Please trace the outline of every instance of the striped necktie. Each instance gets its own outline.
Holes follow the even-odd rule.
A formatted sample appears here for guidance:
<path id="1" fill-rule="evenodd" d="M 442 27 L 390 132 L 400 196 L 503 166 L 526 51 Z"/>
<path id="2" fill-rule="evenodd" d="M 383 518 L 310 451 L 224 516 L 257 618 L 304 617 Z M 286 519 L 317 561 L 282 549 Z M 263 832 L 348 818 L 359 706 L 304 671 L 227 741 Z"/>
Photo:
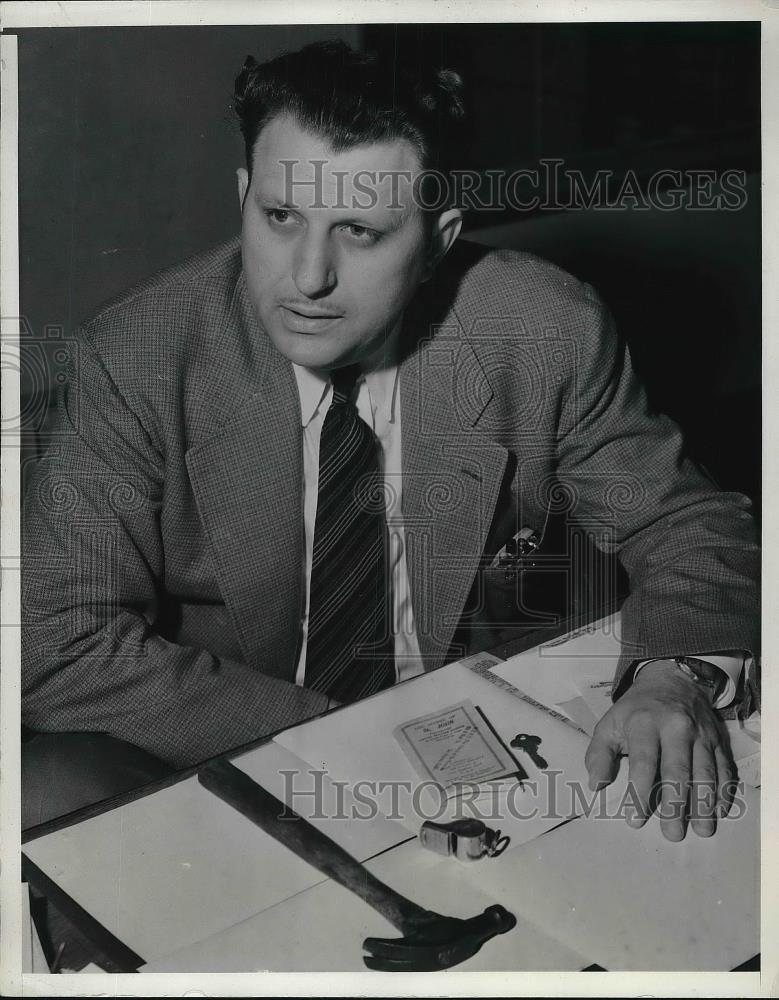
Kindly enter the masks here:
<path id="1" fill-rule="evenodd" d="M 386 518 L 377 440 L 371 428 L 360 417 L 351 399 L 360 371 L 355 365 L 331 372 L 333 396 L 323 424 L 320 441 L 318 495 L 313 547 L 305 676 L 305 686 L 324 692 L 340 702 L 351 702 L 395 683 L 393 640 L 390 630 Z"/>

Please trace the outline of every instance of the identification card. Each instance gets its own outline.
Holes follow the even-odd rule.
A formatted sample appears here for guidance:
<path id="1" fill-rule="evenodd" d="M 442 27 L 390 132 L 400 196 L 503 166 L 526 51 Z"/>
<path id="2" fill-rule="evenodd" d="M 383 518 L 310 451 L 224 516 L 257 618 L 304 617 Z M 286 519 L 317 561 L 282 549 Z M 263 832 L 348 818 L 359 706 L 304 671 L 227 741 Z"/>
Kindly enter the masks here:
<path id="1" fill-rule="evenodd" d="M 446 791 L 456 785 L 466 783 L 474 784 L 506 777 L 512 775 L 525 776 L 522 768 L 491 728 L 486 719 L 468 699 L 457 704 L 409 721 L 399 726 L 392 732 L 420 777 L 434 782 Z"/>

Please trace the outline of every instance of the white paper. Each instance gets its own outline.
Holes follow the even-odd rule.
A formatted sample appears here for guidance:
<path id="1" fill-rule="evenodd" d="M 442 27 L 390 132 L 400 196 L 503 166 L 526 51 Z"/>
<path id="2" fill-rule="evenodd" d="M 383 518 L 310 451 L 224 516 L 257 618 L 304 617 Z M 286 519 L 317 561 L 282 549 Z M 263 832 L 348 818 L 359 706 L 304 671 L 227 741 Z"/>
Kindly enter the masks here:
<path id="1" fill-rule="evenodd" d="M 760 741 L 761 727 L 761 718 L 758 712 L 754 714 L 742 724 L 737 720 L 728 720 L 726 724 L 731 744 L 731 750 L 738 769 L 739 779 L 743 781 L 752 787 L 761 787 L 761 745 Z"/>
<path id="2" fill-rule="evenodd" d="M 270 743 L 233 759 L 233 764 L 315 826 L 323 831 L 360 862 L 408 839 L 410 833 L 401 824 L 376 813 L 367 821 L 359 819 L 360 803 L 356 802 L 349 788 L 335 783 L 317 766 L 308 764 L 278 744 Z"/>
<path id="3" fill-rule="evenodd" d="M 473 670 L 477 670 L 481 668 L 490 669 L 496 665 L 505 662 L 498 657 L 490 653 L 485 651 L 465 657 L 457 661 L 461 665 Z"/>
<path id="4" fill-rule="evenodd" d="M 556 639 L 510 658 L 492 668 L 492 672 L 528 695 L 545 705 L 558 708 L 589 732 L 594 728 L 593 715 L 596 721 L 602 714 L 602 698 L 591 701 L 587 696 L 587 684 L 591 681 L 598 682 L 613 679 L 623 647 L 620 637 L 621 615 L 617 612 L 569 635 Z M 583 697 L 586 709 L 580 704 Z"/>
<path id="5" fill-rule="evenodd" d="M 588 776 L 583 762 L 588 740 L 585 735 L 520 700 L 484 678 L 455 663 L 338 711 L 285 731 L 274 739 L 303 760 L 314 761 L 370 799 L 382 815 L 398 820 L 415 835 L 424 819 L 444 820 L 474 815 L 511 837 L 512 848 L 568 819 L 577 803 L 574 788 L 587 788 Z M 521 732 L 540 737 L 539 751 L 549 767 L 540 770 L 526 753 L 514 753 L 529 778 L 520 784 L 516 779 L 486 783 L 448 801 L 431 782 L 422 782 L 392 734 L 394 729 L 403 722 L 467 699 L 481 708 L 506 747 Z"/>
<path id="6" fill-rule="evenodd" d="M 517 886 L 510 898 L 517 911 L 609 971 L 730 970 L 760 951 L 759 918 L 760 910 L 759 793 L 746 787 L 740 817 L 721 820 L 713 837 L 701 838 L 688 829 L 684 842 L 665 841 L 656 815 L 640 830 L 632 830 L 621 817 L 580 818 L 507 854 L 515 875 L 502 866 L 481 865 L 475 875 L 482 890 L 498 894 L 507 883 Z"/>
<path id="7" fill-rule="evenodd" d="M 140 972 L 364 971 L 362 941 L 369 936 L 396 938 L 400 933 L 362 900 L 330 880 L 303 893 L 200 944 L 168 956 L 142 968 Z M 366 867 L 381 880 L 419 904 L 451 916 L 466 918 L 482 912 L 488 905 L 506 901 L 505 887 L 499 899 L 482 890 L 463 865 L 452 858 L 441 858 L 411 841 L 368 863 Z M 524 970 L 576 971 L 591 962 L 520 916 L 516 928 L 487 942 L 478 954 L 455 968 L 462 972 Z M 504 857 L 474 864 L 504 865 L 504 872 L 512 869 Z M 521 879 L 517 879 L 514 890 L 522 893 Z"/>
<path id="8" fill-rule="evenodd" d="M 564 713 L 584 731 L 587 735 L 591 736 L 601 715 L 596 715 L 587 700 L 581 694 L 565 701 L 556 703 L 555 708 Z"/>
<path id="9" fill-rule="evenodd" d="M 26 854 L 65 891 L 146 961 L 201 940 L 322 880 L 323 876 L 202 786 L 195 777 L 24 845 Z M 409 836 L 401 826 L 384 823 L 332 823 L 327 829 L 332 838 L 362 858 Z M 298 768 L 301 762 L 272 743 L 254 752 L 244 768 L 273 792 L 280 791 L 279 767 Z"/>
<path id="10" fill-rule="evenodd" d="M 485 669 L 479 669 L 475 672 L 480 676 L 510 695 L 514 698 L 541 711 L 562 723 L 573 728 L 578 731 L 586 733 L 586 729 L 575 720 L 575 713 L 571 709 L 571 702 L 560 703 L 553 707 L 539 700 L 520 690 L 503 677 L 496 673 L 493 667 L 504 662 L 496 659 Z M 591 714 L 582 700 L 579 696 L 576 703 L 581 704 L 583 711 L 587 713 L 585 722 L 589 722 Z M 470 669 L 474 669 L 466 660 L 458 661 L 459 665 L 469 665 Z"/>

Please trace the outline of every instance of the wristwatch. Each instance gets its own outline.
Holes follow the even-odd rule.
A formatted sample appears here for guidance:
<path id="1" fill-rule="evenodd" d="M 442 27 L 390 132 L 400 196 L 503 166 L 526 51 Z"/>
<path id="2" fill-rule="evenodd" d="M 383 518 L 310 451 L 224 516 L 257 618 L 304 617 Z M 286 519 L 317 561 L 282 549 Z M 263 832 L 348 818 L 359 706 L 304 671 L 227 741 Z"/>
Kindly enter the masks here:
<path id="1" fill-rule="evenodd" d="M 712 705 L 716 702 L 724 687 L 727 682 L 727 678 L 722 670 L 707 661 L 691 656 L 674 657 L 675 664 L 682 672 L 696 683 L 710 691 L 712 698 Z"/>

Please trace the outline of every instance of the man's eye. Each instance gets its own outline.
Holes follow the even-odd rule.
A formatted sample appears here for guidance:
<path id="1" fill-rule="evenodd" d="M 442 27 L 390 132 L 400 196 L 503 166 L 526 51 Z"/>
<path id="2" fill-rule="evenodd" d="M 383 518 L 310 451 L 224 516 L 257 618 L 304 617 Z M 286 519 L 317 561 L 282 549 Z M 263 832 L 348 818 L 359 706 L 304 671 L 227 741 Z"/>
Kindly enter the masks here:
<path id="1" fill-rule="evenodd" d="M 374 243 L 379 239 L 381 234 L 377 231 L 365 226 L 357 224 L 347 224 L 346 229 L 347 233 L 356 240 L 363 243 Z"/>
<path id="2" fill-rule="evenodd" d="M 281 209 L 270 209 L 265 212 L 268 219 L 272 222 L 281 225 L 288 223 L 291 218 L 291 214 L 289 210 Z"/>

